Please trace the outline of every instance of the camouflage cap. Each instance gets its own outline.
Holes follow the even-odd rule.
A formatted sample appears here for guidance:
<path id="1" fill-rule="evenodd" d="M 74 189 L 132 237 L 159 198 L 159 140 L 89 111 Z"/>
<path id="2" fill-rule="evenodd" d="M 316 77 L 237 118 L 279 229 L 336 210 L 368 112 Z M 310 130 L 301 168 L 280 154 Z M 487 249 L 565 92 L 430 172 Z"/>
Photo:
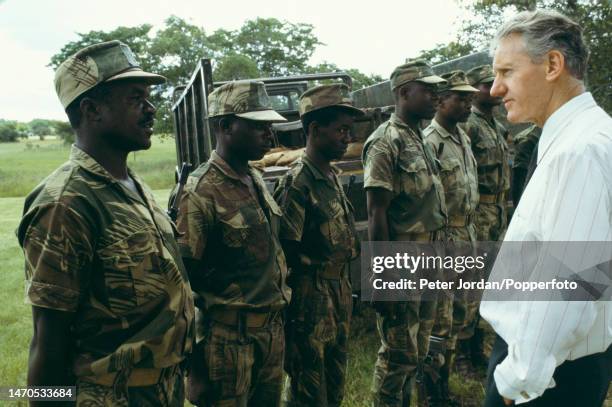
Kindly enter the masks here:
<path id="1" fill-rule="evenodd" d="M 406 63 L 395 68 L 390 77 L 390 81 L 391 89 L 393 90 L 402 85 L 408 82 L 417 81 L 431 84 L 435 84 L 444 82 L 444 79 L 434 74 L 434 73 L 430 65 L 424 59 L 408 59 Z"/>
<path id="2" fill-rule="evenodd" d="M 442 75 L 442 78 L 446 80 L 446 83 L 440 85 L 438 89 L 439 92 L 449 91 L 468 92 L 478 92 L 479 90 L 469 85 L 466 73 L 460 70 L 456 70 Z"/>
<path id="3" fill-rule="evenodd" d="M 348 85 L 341 83 L 316 86 L 307 90 L 300 96 L 299 107 L 299 113 L 300 117 L 307 113 L 321 109 L 335 106 L 345 108 L 358 115 L 364 115 L 363 111 L 353 106 L 353 101 L 350 95 Z"/>
<path id="4" fill-rule="evenodd" d="M 166 78 L 160 75 L 146 72 L 141 69 L 132 52 L 128 46 L 120 41 L 115 40 L 92 45 L 82 49 L 67 59 L 56 69 L 54 82 L 57 94 L 64 108 L 68 107 L 78 96 L 102 83 L 122 79 L 136 78 L 145 81 L 150 84 L 160 84 L 165 82 Z"/>
<path id="5" fill-rule="evenodd" d="M 467 73 L 468 80 L 471 85 L 476 85 L 480 83 L 489 83 L 494 81 L 495 77 L 494 73 L 492 69 L 491 65 L 482 65 L 471 69 Z"/>
<path id="6" fill-rule="evenodd" d="M 279 122 L 287 120 L 270 107 L 270 101 L 263 82 L 257 81 L 242 80 L 229 82 L 214 90 L 208 97 L 208 117 L 214 117 L 232 114 L 242 118 L 259 121 Z"/>

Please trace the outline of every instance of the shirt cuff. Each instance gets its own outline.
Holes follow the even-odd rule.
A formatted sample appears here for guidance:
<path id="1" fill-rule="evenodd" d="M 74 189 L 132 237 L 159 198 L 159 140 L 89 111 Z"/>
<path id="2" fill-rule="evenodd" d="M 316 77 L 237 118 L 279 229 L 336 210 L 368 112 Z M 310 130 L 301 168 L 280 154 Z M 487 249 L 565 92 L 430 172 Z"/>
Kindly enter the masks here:
<path id="1" fill-rule="evenodd" d="M 499 394 L 507 399 L 514 400 L 516 404 L 522 404 L 541 396 L 546 389 L 556 386 L 553 377 L 556 363 L 544 363 L 538 368 L 532 366 L 527 369 L 524 367 L 511 356 L 513 353 L 509 345 L 508 355 L 496 368 L 494 372 L 495 383 Z"/>
<path id="2" fill-rule="evenodd" d="M 391 183 L 385 181 L 369 179 L 364 184 L 364 188 L 382 188 L 387 190 L 391 192 L 393 192 L 393 187 Z"/>
<path id="3" fill-rule="evenodd" d="M 75 312 L 78 306 L 80 294 L 78 291 L 59 286 L 30 280 L 26 280 L 25 293 L 26 297 L 25 302 L 34 306 L 50 309 L 68 312 Z"/>

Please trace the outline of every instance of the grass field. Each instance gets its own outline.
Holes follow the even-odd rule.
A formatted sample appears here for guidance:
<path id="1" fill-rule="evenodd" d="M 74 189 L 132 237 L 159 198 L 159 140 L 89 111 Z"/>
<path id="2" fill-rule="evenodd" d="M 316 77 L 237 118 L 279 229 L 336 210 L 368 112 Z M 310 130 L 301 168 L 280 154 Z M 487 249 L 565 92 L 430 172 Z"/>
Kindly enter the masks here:
<path id="1" fill-rule="evenodd" d="M 20 219 L 25 194 L 68 157 L 69 149 L 54 141 L 44 141 L 37 147 L 27 148 L 25 143 L 0 144 L 0 222 L 0 267 L 3 279 L 3 289 L 0 301 L 0 386 L 23 386 L 26 382 L 28 348 L 32 330 L 30 308 L 24 302 L 24 286 L 23 257 L 14 233 Z M 373 367 L 379 342 L 373 323 L 373 312 L 367 308 L 354 319 L 351 340 L 345 402 L 345 407 L 359 407 L 371 404 L 370 390 Z M 158 203 L 166 203 L 170 187 L 173 183 L 174 145 L 172 139 L 164 140 L 156 139 L 151 150 L 130 157 L 130 164 L 154 189 Z M 454 374 L 451 378 L 451 389 L 461 400 L 463 406 L 479 406 L 484 395 L 484 387 L 480 381 L 469 380 Z M 612 401 L 607 401 L 605 407 L 612 407 Z M 10 404 L 0 401 L 0 406 Z"/>
<path id="2" fill-rule="evenodd" d="M 0 197 L 15 197 L 24 196 L 57 167 L 68 160 L 70 147 L 59 140 L 47 140 L 43 141 L 32 141 L 0 144 Z M 140 175 L 151 188 L 156 189 L 170 188 L 174 183 L 174 168 L 176 164 L 175 146 L 173 138 L 165 137 L 154 137 L 152 147 L 148 150 L 130 154 L 127 164 Z"/>

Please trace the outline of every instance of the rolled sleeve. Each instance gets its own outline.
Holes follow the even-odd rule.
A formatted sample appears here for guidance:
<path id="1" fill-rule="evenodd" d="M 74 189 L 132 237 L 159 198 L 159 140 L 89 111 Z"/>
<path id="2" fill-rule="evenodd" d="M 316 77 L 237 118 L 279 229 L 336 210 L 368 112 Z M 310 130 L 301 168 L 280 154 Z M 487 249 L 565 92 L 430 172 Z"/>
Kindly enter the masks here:
<path id="1" fill-rule="evenodd" d="M 372 141 L 368 147 L 365 155 L 364 176 L 364 188 L 383 188 L 393 192 L 394 163 L 396 162 L 397 152 L 392 143 L 383 138 Z"/>
<path id="2" fill-rule="evenodd" d="M 215 217 L 213 208 L 214 204 L 209 200 L 204 197 L 200 197 L 192 191 L 187 190 L 182 193 L 179 208 L 179 215 L 177 221 L 177 225 L 180 235 L 178 239 L 178 244 L 182 257 L 202 261 L 207 242 L 215 221 Z"/>
<path id="3" fill-rule="evenodd" d="M 24 239 L 19 239 L 24 251 L 26 275 L 26 302 L 35 306 L 63 311 L 75 312 L 81 297 L 86 290 L 89 283 L 89 273 L 93 256 L 92 229 L 78 213 L 61 203 L 54 203 L 34 209 L 25 216 L 20 227 Z"/>

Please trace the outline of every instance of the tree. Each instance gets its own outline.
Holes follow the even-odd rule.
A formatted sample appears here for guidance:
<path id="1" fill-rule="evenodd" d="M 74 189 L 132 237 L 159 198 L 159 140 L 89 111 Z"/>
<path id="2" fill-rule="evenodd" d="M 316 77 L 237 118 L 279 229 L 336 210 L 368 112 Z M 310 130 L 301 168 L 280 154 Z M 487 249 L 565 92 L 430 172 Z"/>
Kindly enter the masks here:
<path id="1" fill-rule="evenodd" d="M 212 76 L 218 81 L 225 81 L 237 79 L 245 79 L 261 77 L 257 64 L 257 63 L 247 56 L 235 54 L 230 54 L 223 57 L 217 62 Z"/>
<path id="2" fill-rule="evenodd" d="M 65 144 L 73 144 L 75 137 L 75 133 L 71 126 L 68 122 L 61 121 L 57 121 L 57 120 L 52 122 L 55 134 L 61 139 L 63 140 Z"/>
<path id="3" fill-rule="evenodd" d="M 0 119 L 0 142 L 15 142 L 18 138 L 22 136 L 22 134 L 18 129 L 17 122 L 13 121 L 9 121 Z"/>
<path id="4" fill-rule="evenodd" d="M 430 60 L 433 64 L 443 62 L 472 52 L 487 50 L 494 35 L 506 16 L 525 10 L 542 9 L 556 9 L 571 18 L 583 27 L 585 39 L 591 51 L 586 81 L 587 88 L 602 107 L 608 112 L 612 111 L 612 68 L 609 63 L 609 51 L 612 47 L 612 4 L 608 1 L 589 1 L 567 0 L 558 1 L 546 0 L 483 0 L 476 2 L 468 2 L 464 0 L 463 7 L 470 12 L 471 16 L 468 20 L 464 21 L 455 41 L 445 45 L 438 45 L 431 50 L 423 51 L 421 55 Z"/>
<path id="5" fill-rule="evenodd" d="M 317 46 L 322 44 L 313 33 L 314 26 L 307 24 L 299 23 L 295 24 L 273 18 L 258 18 L 254 20 L 246 21 L 239 31 L 232 33 L 223 32 L 233 39 L 234 52 L 247 56 L 256 62 L 261 73 L 266 76 L 281 76 L 302 73 L 305 69 L 308 61 L 314 52 Z"/>
<path id="6" fill-rule="evenodd" d="M 52 124 L 50 120 L 42 119 L 32 119 L 27 125 L 31 134 L 38 136 L 41 141 L 44 140 L 44 137 L 53 134 L 53 129 Z"/>

